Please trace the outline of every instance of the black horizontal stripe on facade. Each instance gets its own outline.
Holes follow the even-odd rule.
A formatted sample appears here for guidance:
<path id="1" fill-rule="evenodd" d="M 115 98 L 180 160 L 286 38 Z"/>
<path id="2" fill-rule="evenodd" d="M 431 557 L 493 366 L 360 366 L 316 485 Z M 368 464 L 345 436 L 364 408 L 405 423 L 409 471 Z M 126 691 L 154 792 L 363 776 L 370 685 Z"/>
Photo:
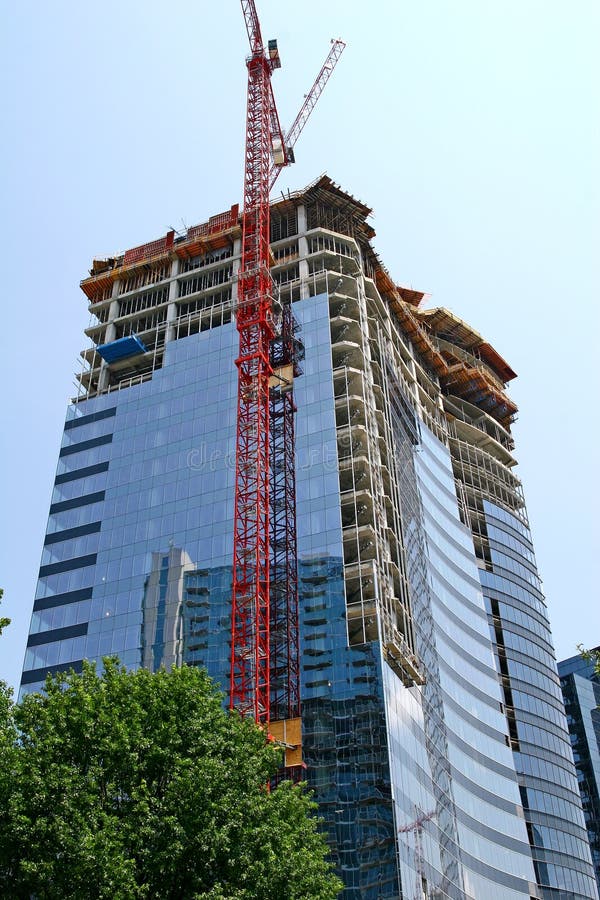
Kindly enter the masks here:
<path id="1" fill-rule="evenodd" d="M 494 772 L 510 781 L 516 781 L 516 774 L 514 769 L 507 767 L 486 755 L 475 748 L 454 732 L 448 730 L 446 734 L 448 742 L 459 749 L 467 758 L 471 758 L 485 768 L 489 768 Z"/>
<path id="2" fill-rule="evenodd" d="M 40 578 L 50 575 L 57 574 L 81 568 L 87 567 L 96 564 L 97 554 L 90 554 L 85 556 L 79 557 L 40 567 L 39 574 Z"/>
<path id="3" fill-rule="evenodd" d="M 37 682 L 43 682 L 48 674 L 55 674 L 61 672 L 68 672 L 72 671 L 77 674 L 81 673 L 83 666 L 83 660 L 76 660 L 76 661 L 44 667 L 32 670 L 24 671 L 21 680 L 21 685 L 31 684 Z"/>
<path id="4" fill-rule="evenodd" d="M 108 460 L 91 466 L 84 467 L 73 471 L 64 473 L 56 476 L 55 481 L 55 485 L 61 484 L 91 476 L 108 470 L 109 466 Z"/>
<path id="5" fill-rule="evenodd" d="M 523 588 L 526 592 L 531 594 L 533 598 L 543 603 L 544 597 L 540 589 L 532 584 L 524 578 L 515 573 L 496 562 L 493 562 L 490 574 L 496 575 L 499 578 L 511 582 L 517 586 Z M 487 584 L 483 589 L 487 591 Z"/>
<path id="6" fill-rule="evenodd" d="M 520 749 L 520 753 L 525 756 L 533 757 L 542 762 L 560 766 L 571 774 L 570 761 L 569 757 L 559 755 L 556 751 L 520 738 L 519 741 Z M 520 710 L 518 710 L 518 715 L 520 715 Z"/>
<path id="7" fill-rule="evenodd" d="M 82 623 L 51 630 L 34 633 L 29 636 L 27 644 L 28 647 L 37 646 L 86 635 L 88 630 L 88 623 Z"/>
<path id="8" fill-rule="evenodd" d="M 84 525 L 50 533 L 45 537 L 44 546 L 75 538 L 99 532 L 101 528 L 101 522 L 99 521 Z"/>
<path id="9" fill-rule="evenodd" d="M 464 596 L 464 592 L 459 591 L 454 583 L 447 578 L 440 570 L 434 567 L 436 580 L 442 583 L 450 595 L 462 604 L 461 605 L 467 609 L 471 617 L 476 617 L 483 623 L 483 627 L 487 629 L 487 614 L 485 609 L 479 604 Z M 481 591 L 481 585 L 478 580 L 477 582 L 470 582 L 476 591 Z M 437 602 L 443 605 L 443 601 L 438 598 Z"/>
<path id="10" fill-rule="evenodd" d="M 547 619 L 536 609 L 532 607 L 529 601 L 526 601 L 509 592 L 510 587 L 517 587 L 513 583 L 504 581 L 503 589 L 486 584 L 482 585 L 483 594 L 485 599 L 495 599 L 504 604 L 522 612 L 532 619 L 549 634 L 549 628 Z M 505 621 L 513 621 L 502 616 L 503 628 Z M 547 645 L 550 642 L 546 640 Z"/>
<path id="11" fill-rule="evenodd" d="M 35 599 L 34 603 L 33 610 L 38 611 L 55 608 L 61 606 L 89 599 L 92 597 L 92 587 L 89 587 L 81 589 L 62 593 L 47 597 Z"/>
<path id="12" fill-rule="evenodd" d="M 532 846 L 532 852 L 535 860 L 547 865 L 549 860 L 549 856 L 551 856 L 552 864 L 561 869 L 571 871 L 575 871 L 588 877 L 593 878 L 594 876 L 593 871 L 586 861 L 571 854 L 556 849 L 534 844 Z M 571 893 L 567 895 L 569 898 L 578 897 L 589 897 L 592 895 L 587 895 Z M 558 892 L 557 897 L 561 900 L 566 894 Z"/>
<path id="13" fill-rule="evenodd" d="M 522 815 L 520 806 L 517 802 L 513 802 L 499 795 L 492 790 L 488 790 L 477 782 L 470 779 L 465 773 L 458 769 L 451 763 L 449 763 L 449 769 L 452 779 L 462 786 L 466 790 L 491 806 L 495 806 L 512 815 Z M 429 774 L 419 766 L 417 766 L 414 773 L 419 783 L 425 788 L 429 783 Z M 512 780 L 517 782 L 514 771 Z"/>
<path id="14" fill-rule="evenodd" d="M 521 565 L 534 576 L 539 579 L 539 575 L 536 564 L 530 560 L 525 556 L 512 548 L 493 539 L 488 538 L 490 550 L 503 555 L 515 562 Z M 494 559 L 492 556 L 492 566 L 494 566 Z"/>
<path id="15" fill-rule="evenodd" d="M 477 576 L 473 576 L 457 563 L 450 557 L 445 555 L 444 551 L 435 545 L 433 545 L 442 563 L 475 590 L 481 591 L 481 582 Z M 436 560 L 432 559 L 431 564 L 436 576 L 443 579 L 445 583 L 450 583 L 443 573 L 437 567 Z M 424 515 L 435 527 L 439 528 L 439 520 L 428 514 Z M 467 601 L 480 615 L 486 611 L 477 606 L 469 601 Z M 461 549 L 460 545 L 456 544 L 452 539 L 449 539 L 449 543 L 453 544 L 457 549 Z M 427 489 L 423 486 L 423 492 L 427 494 Z M 452 517 L 448 516 L 450 522 L 454 521 Z"/>
<path id="16" fill-rule="evenodd" d="M 66 446 L 60 449 L 59 457 L 63 457 L 90 449 L 111 443 L 113 438 L 112 434 L 106 434 L 84 441 Z"/>
<path id="17" fill-rule="evenodd" d="M 515 635 L 536 645 L 542 651 L 553 659 L 553 649 L 547 641 L 531 628 L 529 628 L 508 618 L 501 612 L 499 618 L 503 632 Z M 507 605 L 504 600 L 499 600 Z M 489 615 L 494 615 L 490 612 Z"/>
<path id="18" fill-rule="evenodd" d="M 552 696 L 560 697 L 560 685 L 554 658 L 549 655 L 549 665 L 528 653 L 511 646 L 505 646 L 506 657 L 508 662 L 511 662 L 525 666 L 533 670 L 554 686 L 556 693 Z M 509 673 L 514 679 L 519 679 L 519 675 L 513 675 L 510 671 L 509 665 Z"/>
<path id="19" fill-rule="evenodd" d="M 534 826 L 538 825 L 542 827 L 546 827 L 559 832 L 564 831 L 576 838 L 585 842 L 588 840 L 588 834 L 585 828 L 567 820 L 562 817 L 533 808 L 525 808 L 526 820 Z"/>
<path id="20" fill-rule="evenodd" d="M 580 799 L 580 792 L 572 791 L 549 778 L 539 777 L 532 774 L 527 774 L 527 790 L 534 790 L 543 793 L 552 797 L 556 797 L 564 802 L 577 806 Z M 536 810 L 540 807 L 531 805 L 527 808 Z"/>
<path id="21" fill-rule="evenodd" d="M 522 534 L 518 529 L 514 528 L 503 520 L 484 510 L 486 521 L 486 523 L 504 532 L 504 533 L 517 539 L 532 552 L 534 552 L 533 543 L 532 545 L 531 539 Z"/>
<path id="22" fill-rule="evenodd" d="M 502 885 L 513 891 L 528 895 L 530 891 L 531 884 L 525 878 L 514 875 L 492 866 L 473 856 L 462 848 L 460 851 L 461 860 L 467 868 L 483 876 L 496 884 Z"/>
<path id="23" fill-rule="evenodd" d="M 471 779 L 461 771 L 451 764 L 449 765 L 452 780 L 459 784 L 472 795 L 494 807 L 494 806 L 512 815 L 516 815 L 521 816 L 520 807 L 516 802 L 512 802 L 489 790 Z"/>
<path id="24" fill-rule="evenodd" d="M 524 876 L 514 875 L 473 856 L 461 846 L 459 852 L 461 861 L 466 868 L 481 875 L 496 884 L 501 885 L 516 891 L 529 893 L 529 883 Z M 470 816 L 463 810 L 458 807 L 454 806 L 454 813 L 456 820 L 466 827 L 472 832 L 480 836 L 512 851 L 530 856 L 530 845 L 518 839 L 493 829 Z M 452 853 L 456 854 L 456 843 Z M 514 803 L 512 809 L 513 813 L 515 809 Z"/>
<path id="25" fill-rule="evenodd" d="M 116 407 L 112 407 L 107 409 L 82 416 L 78 418 L 67 420 L 64 427 L 64 430 L 69 430 L 89 423 L 107 418 L 114 417 L 116 413 Z"/>
<path id="26" fill-rule="evenodd" d="M 64 501 L 53 503 L 50 507 L 50 515 L 60 512 L 102 501 L 105 497 L 105 490 L 92 493 L 83 496 Z"/>
<path id="27" fill-rule="evenodd" d="M 458 615 L 452 611 L 446 603 L 434 595 L 432 597 L 432 605 L 435 604 L 445 616 L 455 623 L 459 629 L 470 637 L 483 648 L 491 648 L 489 634 L 488 630 L 483 634 L 467 625 Z M 474 609 L 474 605 L 467 601 L 462 597 L 450 586 L 450 592 L 462 605 L 468 609 L 469 613 Z M 488 629 L 487 614 L 483 609 L 479 608 L 479 617 L 484 627 Z M 443 583 L 447 586 L 450 584 L 442 577 Z"/>
<path id="28" fill-rule="evenodd" d="M 510 768 L 491 758 L 486 754 L 481 752 L 454 732 L 449 729 L 443 724 L 443 735 L 447 741 L 463 753 L 468 759 L 472 759 L 486 769 L 490 769 L 494 772 L 512 782 L 517 782 L 517 776 L 514 768 Z M 424 735 L 423 729 L 414 722 L 406 723 L 410 733 L 418 740 L 422 740 Z M 405 752 L 399 742 L 392 737 L 390 741 L 390 746 L 395 746 L 396 752 L 400 755 Z M 427 786 L 431 777 L 428 773 L 425 778 L 420 780 L 423 785 Z M 440 733 L 440 725 L 435 723 L 436 732 Z"/>
<path id="29" fill-rule="evenodd" d="M 559 713 L 564 714 L 564 704 L 561 704 L 559 697 L 552 693 L 534 684 L 530 681 L 524 681 L 520 678 L 512 675 L 510 676 L 511 690 L 517 691 L 540 700 L 543 703 L 552 707 Z M 520 704 L 516 704 L 519 708 L 523 708 Z M 532 711 L 525 708 L 525 711 Z M 555 682 L 552 682 L 553 687 Z"/>
<path id="30" fill-rule="evenodd" d="M 530 849 L 529 843 L 516 837 L 504 833 L 491 827 L 484 822 L 474 818 L 463 809 L 457 807 L 456 812 L 458 820 L 473 833 L 479 835 L 493 844 L 499 845 L 519 854 L 529 855 Z M 513 813 L 516 813 L 516 808 L 513 804 Z"/>
<path id="31" fill-rule="evenodd" d="M 501 709 L 501 702 L 500 689 L 497 697 L 493 697 L 488 693 L 481 690 L 468 680 L 459 674 L 453 666 L 449 664 L 440 656 L 438 663 L 440 668 L 445 670 L 452 680 L 458 684 L 470 695 L 476 698 L 487 706 L 494 709 Z"/>
<path id="32" fill-rule="evenodd" d="M 465 649 L 445 632 L 439 629 L 439 639 L 443 642 L 456 653 L 458 657 L 471 666 L 489 677 L 493 679 L 497 679 L 497 672 L 494 666 L 493 658 L 490 653 L 490 661 L 488 665 L 475 657 L 469 652 L 465 652 Z"/>
<path id="33" fill-rule="evenodd" d="M 449 521 L 456 525 L 458 520 L 457 516 L 448 510 L 445 504 L 441 503 L 435 489 L 424 483 L 420 486 L 423 491 L 432 501 L 432 507 L 423 509 L 423 519 L 428 518 L 439 528 L 444 519 Z M 456 494 L 450 490 L 445 480 L 442 479 L 435 473 L 439 472 L 439 463 L 435 463 L 436 472 L 428 465 L 427 470 L 428 475 L 434 483 L 433 487 L 437 489 L 441 494 L 453 502 L 457 502 L 456 511 L 458 513 L 458 504 Z M 446 532 L 446 536 L 454 546 L 457 546 L 464 554 L 465 546 L 459 543 Z"/>
<path id="34" fill-rule="evenodd" d="M 555 737 L 567 746 L 570 746 L 569 733 L 564 731 L 561 727 L 555 724 L 551 719 L 541 716 L 537 713 L 530 712 L 521 706 L 514 707 L 517 724 L 529 725 L 549 734 Z M 525 739 L 520 736 L 520 741 Z M 511 687 L 514 685 L 511 679 Z M 522 689 L 518 686 L 517 690 Z"/>
<path id="35" fill-rule="evenodd" d="M 455 713 L 462 721 L 467 722 L 477 731 L 486 735 L 504 746 L 506 745 L 505 733 L 494 728 L 471 713 L 466 709 L 465 705 L 457 702 L 447 691 L 443 690 L 444 701 Z M 498 706 L 497 708 L 500 721 L 505 721 L 504 717 L 500 712 Z"/>

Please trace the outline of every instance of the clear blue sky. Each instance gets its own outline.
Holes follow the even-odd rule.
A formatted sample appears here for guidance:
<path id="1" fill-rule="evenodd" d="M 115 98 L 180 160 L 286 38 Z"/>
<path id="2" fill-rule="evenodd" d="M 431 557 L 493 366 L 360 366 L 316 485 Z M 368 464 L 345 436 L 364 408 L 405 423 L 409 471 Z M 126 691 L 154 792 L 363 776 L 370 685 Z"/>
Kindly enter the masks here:
<path id="1" fill-rule="evenodd" d="M 600 211 L 598 110 L 600 9 L 596 0 L 440 0 L 306 1 L 301 4 L 257 0 L 265 39 L 277 36 L 284 65 L 274 83 L 283 125 L 291 122 L 327 51 L 330 37 L 342 36 L 349 45 L 297 148 L 298 163 L 279 180 L 278 188 L 301 188 L 325 170 L 341 186 L 374 208 L 375 244 L 396 281 L 430 292 L 432 305 L 447 306 L 488 338 L 519 374 L 511 389 L 521 411 L 515 430 L 520 466 L 559 658 L 575 654 L 577 643 L 600 644 L 598 545 L 598 247 Z M 4 418 L 2 433 L 2 525 L 0 583 L 5 589 L 4 611 L 14 622 L 0 643 L 0 676 L 15 685 L 19 678 L 65 409 L 89 317 L 79 285 L 95 255 L 110 254 L 204 219 L 241 199 L 247 38 L 239 3 L 181 2 L 22 0 L 2 5 L 3 140 L 0 151 L 3 186 L 3 319 L 0 360 Z"/>

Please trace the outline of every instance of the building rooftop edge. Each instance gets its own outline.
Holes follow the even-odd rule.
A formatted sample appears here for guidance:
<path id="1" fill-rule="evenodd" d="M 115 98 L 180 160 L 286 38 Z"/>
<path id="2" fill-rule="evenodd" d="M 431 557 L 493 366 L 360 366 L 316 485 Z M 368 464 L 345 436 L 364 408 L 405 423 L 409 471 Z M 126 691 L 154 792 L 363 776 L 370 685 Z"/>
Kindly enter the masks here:
<path id="1" fill-rule="evenodd" d="M 456 315 L 443 307 L 420 309 L 423 299 L 429 296 L 426 292 L 396 284 L 370 241 L 377 233 L 367 221 L 373 209 L 342 188 L 324 173 L 300 190 L 290 191 L 271 201 L 272 208 L 299 205 L 304 202 L 333 201 L 353 216 L 358 225 L 362 246 L 371 263 L 377 288 L 393 309 L 428 363 L 437 373 L 443 384 L 450 377 L 453 388 L 463 390 L 471 385 L 490 394 L 496 406 L 501 407 L 500 416 L 508 421 L 516 412 L 516 407 L 502 391 L 504 384 L 516 377 L 516 373 L 496 350 L 474 329 Z M 210 217 L 206 222 L 188 228 L 184 235 L 176 235 L 172 228 L 163 237 L 129 249 L 123 253 L 104 259 L 94 259 L 89 277 L 82 280 L 79 285 L 91 303 L 98 302 L 112 282 L 137 268 L 163 264 L 174 257 L 187 258 L 226 246 L 241 236 L 241 216 L 238 203 L 226 211 Z M 475 354 L 484 366 L 468 367 L 464 360 L 456 360 L 447 350 L 441 353 L 436 340 L 438 335 Z M 490 370 L 498 380 L 498 384 L 488 383 Z"/>

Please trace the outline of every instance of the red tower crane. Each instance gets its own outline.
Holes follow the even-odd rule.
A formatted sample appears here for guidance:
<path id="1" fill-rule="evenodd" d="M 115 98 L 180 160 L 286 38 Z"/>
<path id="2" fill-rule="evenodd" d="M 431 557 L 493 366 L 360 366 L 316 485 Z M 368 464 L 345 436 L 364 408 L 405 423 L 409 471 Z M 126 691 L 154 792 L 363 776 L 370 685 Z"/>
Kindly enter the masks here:
<path id="1" fill-rule="evenodd" d="M 239 333 L 238 382 L 234 524 L 230 706 L 267 727 L 271 718 L 271 703 L 284 718 L 299 713 L 298 621 L 295 546 L 295 488 L 293 482 L 293 399 L 285 399 L 285 390 L 278 399 L 269 393 L 274 364 L 294 367 L 294 360 L 285 356 L 293 345 L 293 316 L 284 314 L 278 349 L 273 357 L 273 341 L 276 336 L 272 280 L 270 274 L 270 217 L 269 192 L 281 169 L 293 160 L 292 148 L 345 46 L 336 40 L 288 135 L 282 132 L 271 84 L 271 73 L 281 65 L 276 40 L 264 46 L 254 0 L 241 0 L 249 40 L 247 112 L 242 229 L 242 257 L 238 285 L 237 328 Z M 272 665 L 287 685 L 285 692 L 270 689 Z M 272 603 L 270 581 L 272 568 L 280 584 Z M 278 510 L 284 505 L 284 515 L 272 514 L 272 493 L 277 493 Z M 271 553 L 272 534 L 275 547 L 285 545 L 285 554 Z M 271 442 L 271 415 L 279 422 Z M 271 635 L 271 619 L 276 627 Z M 271 650 L 279 658 L 271 660 Z"/>

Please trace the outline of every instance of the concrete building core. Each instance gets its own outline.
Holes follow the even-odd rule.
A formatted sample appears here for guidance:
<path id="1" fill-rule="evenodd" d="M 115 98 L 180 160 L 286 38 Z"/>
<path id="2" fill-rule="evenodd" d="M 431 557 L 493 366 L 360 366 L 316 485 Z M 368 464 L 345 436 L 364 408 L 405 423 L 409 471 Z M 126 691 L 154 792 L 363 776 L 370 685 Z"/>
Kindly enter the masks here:
<path id="1" fill-rule="evenodd" d="M 271 205 L 271 243 L 276 315 L 282 304 L 292 303 L 305 347 L 302 376 L 296 379 L 296 458 L 303 757 L 337 871 L 344 882 L 343 898 L 442 898 L 486 900 L 598 898 L 551 637 L 510 431 L 517 409 L 505 389 L 516 373 L 483 337 L 449 310 L 422 308 L 424 293 L 396 285 L 373 249 L 368 207 L 325 177 Z M 81 668 L 83 660 L 116 653 L 127 667 L 202 664 L 227 693 L 229 686 L 236 398 L 236 278 L 240 262 L 240 212 L 235 206 L 205 223 L 95 263 L 82 285 L 92 315 L 79 392 L 68 408 L 22 680 L 22 691 L 39 690 L 47 672 Z"/>

